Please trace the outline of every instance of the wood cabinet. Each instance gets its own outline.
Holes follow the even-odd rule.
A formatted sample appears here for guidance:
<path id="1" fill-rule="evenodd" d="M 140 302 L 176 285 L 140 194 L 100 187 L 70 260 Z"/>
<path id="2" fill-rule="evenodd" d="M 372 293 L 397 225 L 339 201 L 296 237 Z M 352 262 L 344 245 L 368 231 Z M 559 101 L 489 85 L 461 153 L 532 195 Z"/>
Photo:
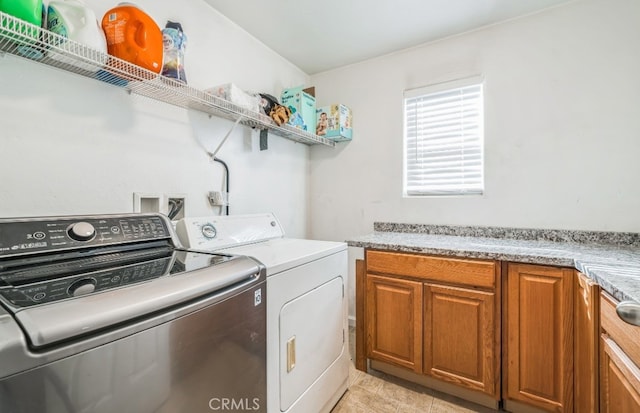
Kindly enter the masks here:
<path id="1" fill-rule="evenodd" d="M 410 369 L 418 373 L 422 372 L 422 283 L 408 280 L 372 275 L 368 275 L 366 280 L 367 292 L 367 352 L 369 357 Z"/>
<path id="2" fill-rule="evenodd" d="M 618 301 L 603 291 L 600 295 L 600 311 L 601 327 L 602 331 L 612 338 L 615 342 L 636 365 L 640 365 L 640 327 L 629 324 L 625 322 L 617 315 L 616 308 Z"/>
<path id="3" fill-rule="evenodd" d="M 640 327 L 625 324 L 616 314 L 616 300 L 601 291 L 596 282 L 570 268 L 479 260 L 428 256 L 417 254 L 367 250 L 364 263 L 359 264 L 360 308 L 364 319 L 361 336 L 365 345 L 361 350 L 360 366 L 366 369 L 366 358 L 396 366 L 396 375 L 410 371 L 425 379 L 425 384 L 444 383 L 490 400 L 503 400 L 506 411 L 542 411 L 564 413 L 640 413 Z"/>
<path id="4" fill-rule="evenodd" d="M 500 343 L 499 266 L 493 261 L 437 257 L 421 255 L 366 250 L 366 337 L 367 357 L 411 370 L 415 373 L 432 377 L 463 388 L 481 392 L 496 400 L 500 397 L 499 387 L 500 369 Z"/>
<path id="5" fill-rule="evenodd" d="M 388 252 L 368 250 L 366 256 L 366 268 L 368 273 L 374 273 L 394 275 L 404 278 L 411 278 L 451 285 L 460 285 L 474 288 L 495 289 L 497 277 L 497 263 L 493 261 L 438 257 L 415 254 Z"/>
<path id="6" fill-rule="evenodd" d="M 499 356 L 496 352 L 496 328 L 495 315 L 496 293 L 427 283 L 424 288 L 424 373 L 439 379 L 495 396 L 499 377 Z"/>
<path id="7" fill-rule="evenodd" d="M 640 370 L 613 340 L 606 335 L 603 335 L 601 343 L 602 353 L 602 364 L 600 373 L 601 375 L 600 380 L 602 389 L 601 396 L 602 401 L 600 413 L 636 413 L 640 412 Z"/>
<path id="8" fill-rule="evenodd" d="M 600 302 L 600 312 L 602 333 L 600 343 L 600 413 L 635 413 L 640 412 L 640 369 L 638 365 L 640 361 L 640 327 L 628 324 L 618 317 L 616 311 L 617 300 L 602 292 Z"/>
<path id="9" fill-rule="evenodd" d="M 547 411 L 558 412 L 573 412 L 573 279 L 574 273 L 572 269 L 523 264 L 508 264 L 505 317 L 506 331 L 506 385 L 505 398 L 537 407 Z"/>
<path id="10" fill-rule="evenodd" d="M 597 373 L 599 368 L 599 355 L 598 346 L 600 333 L 599 320 L 600 315 L 599 304 L 599 287 L 597 283 L 583 274 L 578 273 L 575 279 L 574 312 L 574 383 L 575 405 L 574 412 L 579 413 L 597 413 L 599 409 L 599 378 Z"/>

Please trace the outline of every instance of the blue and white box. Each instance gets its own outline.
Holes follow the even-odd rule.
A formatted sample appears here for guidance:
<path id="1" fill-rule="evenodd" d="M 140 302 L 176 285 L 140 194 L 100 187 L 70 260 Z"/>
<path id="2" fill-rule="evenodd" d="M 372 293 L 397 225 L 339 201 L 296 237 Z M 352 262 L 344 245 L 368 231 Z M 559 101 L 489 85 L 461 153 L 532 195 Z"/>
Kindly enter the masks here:
<path id="1" fill-rule="evenodd" d="M 289 124 L 306 131 L 313 133 L 313 128 L 316 123 L 316 100 L 312 93 L 313 88 L 305 89 L 302 86 L 298 87 L 286 89 L 282 92 L 281 101 L 282 105 L 289 107 L 291 109 L 292 115 L 289 121 Z"/>
<path id="2" fill-rule="evenodd" d="M 351 109 L 345 105 L 341 104 L 335 104 L 323 107 L 317 109 L 317 115 L 316 134 L 323 137 L 337 141 L 347 141 L 352 140 L 352 136 L 353 132 L 352 125 L 353 122 Z"/>

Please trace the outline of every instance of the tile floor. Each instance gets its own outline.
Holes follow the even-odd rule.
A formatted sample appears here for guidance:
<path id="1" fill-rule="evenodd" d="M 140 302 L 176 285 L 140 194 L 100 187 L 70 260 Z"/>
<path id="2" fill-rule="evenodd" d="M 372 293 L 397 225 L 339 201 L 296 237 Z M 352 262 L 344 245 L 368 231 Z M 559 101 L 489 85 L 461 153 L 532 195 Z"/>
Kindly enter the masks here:
<path id="1" fill-rule="evenodd" d="M 497 411 L 468 402 L 403 380 L 383 373 L 374 371 L 367 373 L 356 370 L 353 363 L 350 367 L 349 389 L 332 411 L 332 413 L 468 413 L 472 412 L 485 413 L 494 413 Z M 355 337 L 354 329 L 350 327 L 350 351 L 354 360 Z"/>

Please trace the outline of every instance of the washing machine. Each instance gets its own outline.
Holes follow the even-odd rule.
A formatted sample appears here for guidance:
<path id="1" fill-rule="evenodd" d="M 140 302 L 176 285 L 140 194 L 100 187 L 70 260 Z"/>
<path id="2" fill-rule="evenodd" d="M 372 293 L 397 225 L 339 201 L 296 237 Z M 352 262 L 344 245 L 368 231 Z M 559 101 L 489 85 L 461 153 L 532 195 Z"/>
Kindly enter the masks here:
<path id="1" fill-rule="evenodd" d="M 185 218 L 177 222 L 176 231 L 182 243 L 191 250 L 211 252 L 216 251 L 253 257 L 265 265 L 267 277 L 267 404 L 269 413 L 322 413 L 330 411 L 348 388 L 349 362 L 346 286 L 347 278 L 347 247 L 345 243 L 287 238 L 281 225 L 272 213 L 260 214 Z"/>

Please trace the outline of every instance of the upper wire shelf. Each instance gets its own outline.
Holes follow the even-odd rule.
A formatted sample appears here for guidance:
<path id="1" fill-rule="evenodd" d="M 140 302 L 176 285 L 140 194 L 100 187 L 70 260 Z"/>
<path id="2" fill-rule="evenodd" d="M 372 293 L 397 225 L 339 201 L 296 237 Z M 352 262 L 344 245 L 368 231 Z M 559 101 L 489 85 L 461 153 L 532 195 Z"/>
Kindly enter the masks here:
<path id="1" fill-rule="evenodd" d="M 167 77 L 163 76 L 56 34 L 2 12 L 0 12 L 0 51 L 32 60 L 39 63 L 54 67 L 121 87 L 133 93 L 183 108 L 191 109 L 235 121 L 239 119 L 241 124 L 258 129 L 265 130 L 287 139 L 309 145 L 317 144 L 334 147 L 336 142 L 288 125 L 277 126 L 270 117 L 264 114 L 249 110 L 225 100 Z"/>

